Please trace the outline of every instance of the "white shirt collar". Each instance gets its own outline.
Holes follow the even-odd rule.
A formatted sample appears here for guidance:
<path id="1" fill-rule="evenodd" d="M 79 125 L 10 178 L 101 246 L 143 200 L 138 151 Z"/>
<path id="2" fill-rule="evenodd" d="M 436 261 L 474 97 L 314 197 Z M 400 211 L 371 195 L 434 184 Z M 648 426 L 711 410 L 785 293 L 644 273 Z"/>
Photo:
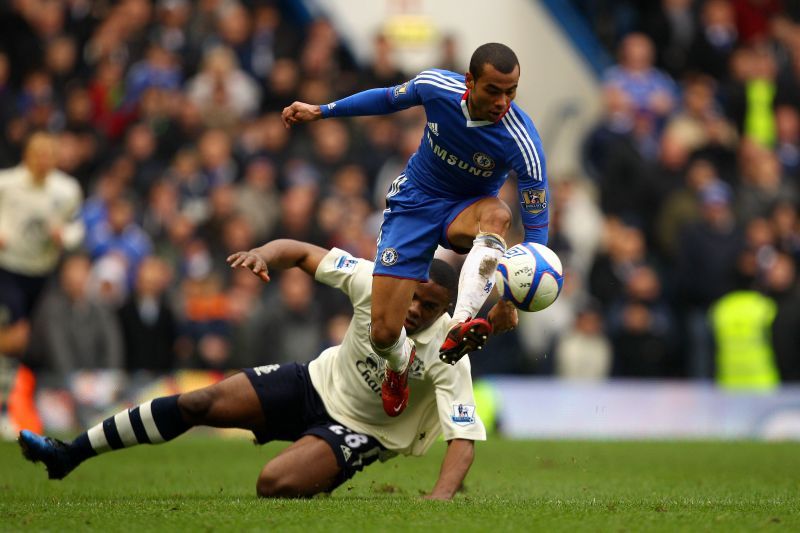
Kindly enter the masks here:
<path id="1" fill-rule="evenodd" d="M 492 121 L 485 120 L 481 120 L 475 121 L 471 119 L 468 109 L 467 101 L 469 92 L 467 92 L 460 102 L 461 107 L 464 115 L 467 120 L 467 127 L 480 127 L 493 124 Z"/>

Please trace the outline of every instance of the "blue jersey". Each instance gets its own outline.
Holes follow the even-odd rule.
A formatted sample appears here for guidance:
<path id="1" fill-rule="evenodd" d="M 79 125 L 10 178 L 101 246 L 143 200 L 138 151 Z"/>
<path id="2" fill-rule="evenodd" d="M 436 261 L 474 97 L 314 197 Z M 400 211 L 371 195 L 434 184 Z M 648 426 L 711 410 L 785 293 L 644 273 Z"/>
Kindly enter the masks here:
<path id="1" fill-rule="evenodd" d="M 443 70 L 433 69 L 424 71 L 406 83 L 393 87 L 368 90 L 320 107 L 323 117 L 370 115 L 385 114 L 419 105 L 425 106 L 427 124 L 419 149 L 409 160 L 405 175 L 416 187 L 434 196 L 457 199 L 496 195 L 512 169 L 517 173 L 519 186 L 519 203 L 527 242 L 547 243 L 548 213 L 548 196 L 545 160 L 540 137 L 531 119 L 514 102 L 498 122 L 470 119 L 467 103 L 468 94 L 463 75 Z"/>

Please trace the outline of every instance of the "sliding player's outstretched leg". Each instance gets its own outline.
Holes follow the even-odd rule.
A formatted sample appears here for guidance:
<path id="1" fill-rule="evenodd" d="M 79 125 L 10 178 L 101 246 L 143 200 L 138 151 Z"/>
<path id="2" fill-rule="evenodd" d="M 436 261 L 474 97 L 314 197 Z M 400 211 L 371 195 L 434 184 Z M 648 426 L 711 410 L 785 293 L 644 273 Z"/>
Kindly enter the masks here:
<path id="1" fill-rule="evenodd" d="M 264 429 L 264 417 L 258 397 L 245 374 L 239 373 L 211 386 L 184 394 L 157 398 L 123 411 L 103 421 L 77 437 L 70 444 L 25 430 L 20 433 L 18 441 L 24 455 L 29 461 L 45 463 L 50 479 L 62 479 L 85 460 L 102 453 L 142 444 L 156 444 L 169 441 L 179 436 L 192 427 L 202 425 L 217 427 L 236 427 L 252 430 Z"/>

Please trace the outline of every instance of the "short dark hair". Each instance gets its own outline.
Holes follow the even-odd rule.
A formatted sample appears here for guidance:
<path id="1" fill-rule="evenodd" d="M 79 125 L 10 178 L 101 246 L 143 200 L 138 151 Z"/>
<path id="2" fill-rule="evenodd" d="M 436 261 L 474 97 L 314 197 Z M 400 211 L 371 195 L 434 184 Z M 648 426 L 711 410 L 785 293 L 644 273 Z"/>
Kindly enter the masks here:
<path id="1" fill-rule="evenodd" d="M 490 64 L 497 70 L 504 74 L 510 74 L 519 64 L 517 57 L 514 51 L 506 45 L 499 43 L 487 43 L 478 47 L 474 52 L 471 58 L 469 66 L 469 71 L 476 80 L 482 74 L 485 64 Z"/>
<path id="2" fill-rule="evenodd" d="M 429 269 L 429 277 L 431 281 L 447 289 L 452 299 L 454 298 L 458 291 L 458 277 L 453 267 L 445 261 L 440 259 L 434 258 Z"/>

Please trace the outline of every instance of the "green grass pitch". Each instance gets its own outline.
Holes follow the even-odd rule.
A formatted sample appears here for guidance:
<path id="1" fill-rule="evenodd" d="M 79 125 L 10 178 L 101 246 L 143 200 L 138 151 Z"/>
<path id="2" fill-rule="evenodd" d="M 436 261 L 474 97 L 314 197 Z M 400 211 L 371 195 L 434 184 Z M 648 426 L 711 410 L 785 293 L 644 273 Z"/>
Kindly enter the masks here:
<path id="1" fill-rule="evenodd" d="M 233 530 L 308 531 L 694 531 L 800 531 L 800 444 L 741 442 L 601 442 L 511 441 L 496 438 L 477 445 L 476 459 L 464 489 L 453 502 L 430 502 L 419 497 L 434 484 L 445 444 L 437 444 L 426 458 L 401 458 L 372 466 L 329 496 L 300 501 L 288 500 L 266 501 L 255 498 L 255 479 L 262 465 L 283 446 L 257 447 L 244 440 L 189 436 L 161 446 L 142 446 L 102 456 L 83 465 L 62 482 L 47 481 L 43 466 L 24 462 L 15 443 L 0 443 L 0 530 L 118 531 Z"/>

